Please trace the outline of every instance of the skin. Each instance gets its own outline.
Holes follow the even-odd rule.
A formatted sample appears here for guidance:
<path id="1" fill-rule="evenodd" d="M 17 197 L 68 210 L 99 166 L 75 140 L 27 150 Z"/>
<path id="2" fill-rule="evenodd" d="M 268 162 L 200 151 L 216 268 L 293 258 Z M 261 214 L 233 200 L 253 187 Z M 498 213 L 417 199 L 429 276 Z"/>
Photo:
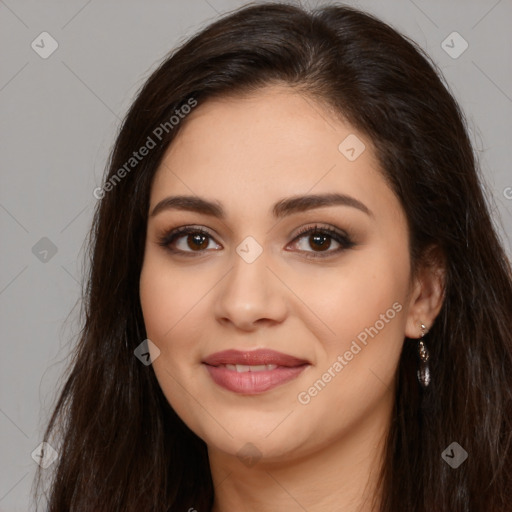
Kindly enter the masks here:
<path id="1" fill-rule="evenodd" d="M 248 96 L 208 100 L 193 110 L 167 152 L 152 184 L 149 212 L 164 198 L 177 194 L 194 195 L 220 203 L 227 214 L 223 220 L 202 213 L 170 209 L 149 217 L 144 261 L 140 279 L 140 296 L 148 338 L 161 350 L 152 365 L 167 400 L 187 425 L 207 443 L 215 492 L 214 511 L 371 511 L 371 497 L 380 498 L 375 484 L 393 406 L 396 372 L 404 337 L 419 338 L 421 322 L 430 328 L 442 304 L 442 274 L 437 267 L 425 269 L 411 276 L 407 225 L 403 208 L 381 174 L 371 141 L 310 97 L 283 86 L 272 85 Z M 214 384 L 201 361 L 209 354 L 231 348 L 246 350 L 269 348 L 310 361 L 310 365 L 296 379 L 261 394 L 250 396 L 228 391 Z M 372 215 L 345 204 L 295 212 L 277 221 L 271 214 L 273 205 L 285 197 L 336 192 L 350 195 L 366 205 Z M 298 402 L 298 394 L 308 390 L 350 347 L 353 341 L 398 302 L 400 309 L 356 355 L 306 404 Z M 205 228 L 211 235 L 199 251 L 185 234 L 173 243 L 174 248 L 194 254 L 190 257 L 172 253 L 157 243 L 169 230 L 188 225 Z M 335 253 L 340 244 L 330 237 L 320 250 L 307 234 L 296 240 L 298 229 L 317 225 L 347 232 L 356 245 Z M 349 134 L 355 134 L 367 147 L 355 161 L 349 161 L 337 148 Z M 264 251 L 254 262 L 248 264 L 235 250 L 248 235 L 254 238 Z M 249 464 L 241 454 L 255 453 Z M 324 257 L 308 258 L 313 253 Z"/>

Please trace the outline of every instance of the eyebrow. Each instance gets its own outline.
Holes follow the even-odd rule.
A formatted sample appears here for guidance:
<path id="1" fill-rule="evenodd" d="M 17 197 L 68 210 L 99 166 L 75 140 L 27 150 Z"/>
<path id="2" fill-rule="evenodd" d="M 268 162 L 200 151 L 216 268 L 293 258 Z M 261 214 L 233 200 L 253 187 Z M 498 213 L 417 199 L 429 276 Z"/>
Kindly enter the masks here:
<path id="1" fill-rule="evenodd" d="M 346 206 L 355 208 L 372 217 L 374 216 L 370 209 L 360 201 L 353 197 L 345 194 L 333 193 L 328 194 L 297 196 L 282 199 L 275 204 L 272 209 L 273 217 L 280 218 L 296 213 L 323 207 L 334 206 Z M 170 196 L 162 200 L 155 206 L 150 214 L 151 218 L 164 211 L 171 210 L 182 210 L 195 212 L 221 219 L 225 219 L 226 215 L 221 204 L 215 201 L 210 201 L 197 196 L 183 195 L 177 196 Z"/>

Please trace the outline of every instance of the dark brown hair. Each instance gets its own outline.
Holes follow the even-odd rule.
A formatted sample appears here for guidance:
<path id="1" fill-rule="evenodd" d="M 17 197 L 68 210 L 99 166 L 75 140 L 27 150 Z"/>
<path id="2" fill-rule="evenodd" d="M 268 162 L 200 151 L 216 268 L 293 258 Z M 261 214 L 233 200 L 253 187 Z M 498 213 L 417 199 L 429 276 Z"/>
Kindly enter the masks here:
<path id="1" fill-rule="evenodd" d="M 493 226 L 463 114 L 428 57 L 415 44 L 376 18 L 351 8 L 334 5 L 308 12 L 296 6 L 272 3 L 247 6 L 216 21 L 171 54 L 147 80 L 124 120 L 110 159 L 107 180 L 111 179 L 155 130 L 193 97 L 199 105 L 213 97 L 255 91 L 269 84 L 281 83 L 317 99 L 372 140 L 383 172 L 402 205 L 408 219 L 412 267 L 428 264 L 424 257 L 430 247 L 437 247 L 445 263 L 445 296 L 441 312 L 426 338 L 431 354 L 432 384 L 423 392 L 416 379 L 417 362 L 413 343 L 404 343 L 397 376 L 396 399 L 382 475 L 382 512 L 505 512 L 512 501 L 512 280 L 510 267 Z M 48 512 L 185 511 L 192 507 L 200 512 L 210 510 L 214 496 L 205 443 L 187 428 L 166 401 L 151 366 L 144 366 L 134 355 L 134 350 L 146 337 L 138 290 L 144 251 L 151 181 L 163 155 L 183 123 L 164 133 L 161 142 L 98 202 L 90 237 L 90 268 L 84 296 L 84 317 L 80 338 L 44 438 L 61 453 L 53 467 Z M 469 453 L 468 461 L 453 470 L 440 455 L 455 440 Z"/>

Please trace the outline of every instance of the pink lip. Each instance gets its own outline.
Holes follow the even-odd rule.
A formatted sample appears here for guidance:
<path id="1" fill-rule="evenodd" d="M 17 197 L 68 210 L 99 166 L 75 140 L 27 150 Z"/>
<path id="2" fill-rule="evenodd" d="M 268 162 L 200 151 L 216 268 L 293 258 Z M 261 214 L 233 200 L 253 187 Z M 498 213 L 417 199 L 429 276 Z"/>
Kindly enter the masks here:
<path id="1" fill-rule="evenodd" d="M 203 362 L 208 365 L 215 366 L 227 364 L 263 365 L 268 364 L 275 364 L 279 366 L 292 367 L 300 366 L 308 363 L 308 361 L 269 349 L 259 349 L 251 351 L 227 350 L 215 353 L 207 357 Z"/>
<path id="2" fill-rule="evenodd" d="M 257 394 L 274 388 L 295 378 L 309 365 L 308 361 L 268 349 L 249 351 L 228 350 L 212 354 L 203 361 L 213 381 L 220 386 L 234 392 L 244 394 Z M 226 368 L 225 364 L 234 365 L 277 365 L 277 368 L 269 370 L 241 372 Z"/>

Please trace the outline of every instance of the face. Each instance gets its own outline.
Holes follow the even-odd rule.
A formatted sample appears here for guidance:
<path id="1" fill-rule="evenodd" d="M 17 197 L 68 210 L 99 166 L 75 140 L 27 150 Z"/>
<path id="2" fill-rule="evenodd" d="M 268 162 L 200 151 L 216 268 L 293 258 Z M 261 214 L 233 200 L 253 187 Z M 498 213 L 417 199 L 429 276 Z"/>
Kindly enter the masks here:
<path id="1" fill-rule="evenodd" d="M 331 114 L 315 100 L 276 85 L 247 97 L 215 99 L 198 106 L 189 116 L 167 152 L 152 184 L 144 261 L 140 279 L 140 297 L 148 337 L 161 351 L 153 362 L 155 374 L 168 401 L 180 417 L 212 449 L 235 455 L 251 442 L 264 460 L 298 457 L 329 446 L 370 422 L 384 424 L 390 413 L 394 392 L 394 380 L 408 317 L 411 283 L 407 225 L 403 210 L 381 174 L 370 139 Z"/>

